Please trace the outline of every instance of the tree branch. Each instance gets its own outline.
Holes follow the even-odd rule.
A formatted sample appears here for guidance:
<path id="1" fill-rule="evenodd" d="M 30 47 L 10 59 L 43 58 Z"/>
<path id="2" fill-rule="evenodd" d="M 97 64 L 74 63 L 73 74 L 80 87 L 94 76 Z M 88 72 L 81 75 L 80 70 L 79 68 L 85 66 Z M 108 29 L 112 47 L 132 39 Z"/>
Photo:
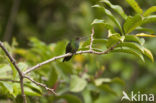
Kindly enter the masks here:
<path id="1" fill-rule="evenodd" d="M 20 77 L 20 80 L 21 92 L 24 102 L 25 103 L 27 103 L 26 97 L 24 93 L 23 79 L 23 73 L 22 72 L 17 65 L 16 62 L 13 57 L 12 57 L 4 46 L 2 42 L 0 40 L 0 46 L 8 57 L 11 62 L 14 66 L 18 73 Z"/>
<path id="2" fill-rule="evenodd" d="M 56 60 L 62 58 L 69 56 L 73 55 L 71 54 L 73 53 L 68 53 L 66 54 L 65 54 L 58 56 L 52 58 L 42 62 L 28 69 L 23 73 L 26 74 L 27 74 L 34 70 L 35 70 L 40 67 L 48 63 Z M 106 54 L 115 48 L 117 44 L 119 44 L 119 41 L 118 43 L 109 48 L 106 50 L 102 52 L 98 52 L 93 50 L 79 51 L 74 54 L 82 54 L 87 53 L 101 55 L 102 54 Z"/>
<path id="3" fill-rule="evenodd" d="M 55 94 L 56 96 L 56 93 L 55 93 L 54 89 L 49 88 L 44 84 L 38 82 L 32 79 L 28 76 L 24 76 L 24 78 L 26 78 L 35 84 L 42 87 L 51 92 Z"/>

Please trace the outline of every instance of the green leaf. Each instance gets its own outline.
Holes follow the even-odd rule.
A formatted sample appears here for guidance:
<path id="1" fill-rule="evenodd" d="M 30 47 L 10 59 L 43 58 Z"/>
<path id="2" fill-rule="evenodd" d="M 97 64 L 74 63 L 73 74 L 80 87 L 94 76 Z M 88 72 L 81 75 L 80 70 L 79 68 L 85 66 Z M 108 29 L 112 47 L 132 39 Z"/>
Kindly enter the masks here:
<path id="1" fill-rule="evenodd" d="M 103 24 L 104 22 L 104 20 L 98 19 L 94 19 L 92 23 L 91 22 L 92 26 L 94 24 Z"/>
<path id="2" fill-rule="evenodd" d="M 156 12 L 156 6 L 153 6 L 151 7 L 144 12 L 143 16 L 149 16 L 151 13 Z"/>
<path id="3" fill-rule="evenodd" d="M 79 77 L 75 75 L 73 75 L 71 76 L 70 87 L 70 91 L 75 92 L 79 92 L 83 90 L 86 86 L 87 84 L 86 80 L 84 80 L 84 79 Z"/>
<path id="4" fill-rule="evenodd" d="M 14 90 L 13 96 L 16 97 L 19 93 L 20 95 L 21 90 L 20 89 L 20 84 L 14 83 L 13 86 L 13 92 Z"/>
<path id="5" fill-rule="evenodd" d="M 57 65 L 62 72 L 67 75 L 69 75 L 73 73 L 73 68 L 71 63 L 65 62 L 67 63 L 59 62 L 58 61 Z"/>
<path id="6" fill-rule="evenodd" d="M 23 62 L 19 62 L 18 65 L 19 68 L 23 71 L 24 71 L 28 68 L 28 64 L 27 64 Z"/>
<path id="7" fill-rule="evenodd" d="M 134 9 L 136 13 L 141 14 L 143 13 L 143 11 L 135 0 L 126 0 L 129 5 Z"/>
<path id="8" fill-rule="evenodd" d="M 148 32 L 151 34 L 155 33 L 155 31 L 149 28 L 137 27 L 135 30 L 139 31 Z"/>
<path id="9" fill-rule="evenodd" d="M 66 103 L 82 103 L 81 99 L 76 96 L 72 94 L 67 94 L 63 95 L 57 98 L 62 99 L 63 98 L 64 99 L 68 102 Z"/>
<path id="10" fill-rule="evenodd" d="M 127 47 L 140 52 L 143 53 L 144 53 L 144 51 L 143 46 L 139 45 L 135 43 L 129 42 L 124 42 L 119 44 L 115 47 Z"/>
<path id="11" fill-rule="evenodd" d="M 134 35 L 126 35 L 125 37 L 125 41 L 133 42 L 137 42 L 137 43 L 141 44 L 141 42 L 139 38 Z"/>
<path id="12" fill-rule="evenodd" d="M 131 54 L 138 57 L 143 61 L 141 62 L 146 62 L 144 60 L 144 56 L 143 58 L 142 54 L 139 53 L 134 51 L 134 50 L 122 48 L 123 49 L 116 49 L 111 52 L 119 52 Z"/>
<path id="13" fill-rule="evenodd" d="M 119 84 L 124 86 L 125 84 L 125 82 L 119 78 L 117 77 L 116 77 L 112 79 L 112 83 L 119 83 Z"/>
<path id="14" fill-rule="evenodd" d="M 132 17 L 130 16 L 128 17 L 124 24 L 124 27 L 123 27 L 126 34 L 132 32 L 134 29 L 142 24 L 142 19 L 140 15 L 136 15 Z"/>
<path id="15" fill-rule="evenodd" d="M 9 64 L 4 64 L 4 66 L 3 64 L 1 68 L 0 66 L 0 78 L 9 78 L 7 79 L 11 78 L 9 79 L 14 79 L 13 75 L 12 75 L 13 73 L 12 69 Z"/>
<path id="16" fill-rule="evenodd" d="M 41 94 L 39 94 L 39 93 L 34 91 L 30 88 L 26 87 L 24 87 L 24 91 L 26 95 L 31 96 L 41 96 Z"/>
<path id="17" fill-rule="evenodd" d="M 90 90 L 85 89 L 82 93 L 84 101 L 84 103 L 93 103 L 92 100 L 92 99 L 91 95 Z"/>
<path id="18" fill-rule="evenodd" d="M 116 43 L 120 41 L 123 42 L 124 40 L 124 36 L 120 36 L 120 34 L 116 33 L 113 34 L 109 33 L 108 36 L 108 38 L 109 36 L 108 41 L 106 45 L 107 47 L 111 47 L 111 46 L 116 44 Z"/>
<path id="19" fill-rule="evenodd" d="M 10 94 L 13 94 L 13 87 L 12 83 L 3 82 L 0 82 L 1 83 L 3 83 L 2 84 L 5 88 Z"/>
<path id="20" fill-rule="evenodd" d="M 8 60 L 9 63 L 13 73 L 13 79 L 15 79 L 17 75 L 17 71 L 14 66 L 11 62 L 12 61 Z"/>
<path id="21" fill-rule="evenodd" d="M 106 44 L 109 41 L 107 39 L 97 39 L 95 38 L 93 42 L 93 45 L 95 44 L 96 45 L 96 44 Z M 88 50 L 89 48 L 88 49 L 83 47 L 86 47 L 90 45 L 90 40 L 85 41 L 82 45 L 82 48 L 84 48 L 84 49 L 82 49 L 80 48 L 81 50 Z M 94 46 L 93 46 L 94 47 Z"/>
<path id="22" fill-rule="evenodd" d="M 156 22 L 156 15 L 150 15 L 152 16 L 148 16 L 144 18 L 142 24 L 146 24 Z"/>
<path id="23" fill-rule="evenodd" d="M 94 7 L 99 8 L 103 10 L 106 15 L 116 24 L 122 34 L 123 34 L 123 32 L 121 26 L 119 22 L 111 12 L 105 8 L 99 5 L 93 5 L 95 6 L 91 6 Z"/>
<path id="24" fill-rule="evenodd" d="M 94 81 L 94 82 L 96 86 L 99 86 L 104 83 L 110 83 L 111 81 L 111 79 L 109 78 L 99 78 Z"/>
<path id="25" fill-rule="evenodd" d="M 140 38 L 140 44 L 143 45 L 144 45 L 145 41 L 145 39 L 144 38 Z"/>
<path id="26" fill-rule="evenodd" d="M 138 33 L 140 34 L 136 34 L 136 36 L 141 37 L 156 37 L 156 35 L 152 35 L 143 33 Z"/>
<path id="27" fill-rule="evenodd" d="M 107 39 L 94 39 L 93 44 L 105 44 L 109 41 Z"/>
<path id="28" fill-rule="evenodd" d="M 117 5 L 113 5 L 110 1 L 106 0 L 102 0 L 99 2 L 104 2 L 105 3 L 110 7 L 116 12 L 120 15 L 125 19 L 127 18 L 127 16 L 121 6 Z"/>
<path id="29" fill-rule="evenodd" d="M 60 41 L 62 42 L 58 42 L 55 47 L 53 52 L 54 54 L 54 56 L 60 55 L 64 53 L 65 52 L 66 44 L 64 41 Z"/>
<path id="30" fill-rule="evenodd" d="M 84 42 L 83 41 L 82 48 L 84 48 L 89 45 L 90 45 L 90 40 L 88 40 Z"/>
<path id="31" fill-rule="evenodd" d="M 112 88 L 111 89 L 109 85 L 105 84 L 101 85 L 98 87 L 98 88 L 109 93 L 114 95 L 117 96 L 117 94 Z"/>
<path id="32" fill-rule="evenodd" d="M 47 83 L 49 87 L 52 87 L 56 82 L 58 78 L 58 74 L 56 70 L 55 69 L 57 68 L 52 67 L 49 72 L 48 80 Z M 67 68 L 66 67 L 66 69 L 67 69 Z"/>
<path id="33" fill-rule="evenodd" d="M 154 62 L 154 58 L 150 50 L 146 48 L 144 48 L 144 55 L 145 55 L 150 59 L 151 59 L 152 62 Z"/>
<path id="34" fill-rule="evenodd" d="M 93 20 L 92 25 L 101 24 L 107 29 L 113 31 L 111 32 L 115 32 L 114 28 L 103 20 L 99 19 L 94 19 L 94 22 Z"/>
<path id="35" fill-rule="evenodd" d="M 40 93 L 42 93 L 42 89 L 37 85 L 31 82 L 27 82 L 29 83 L 25 83 L 24 85 L 30 88 L 38 93 L 42 94 Z"/>

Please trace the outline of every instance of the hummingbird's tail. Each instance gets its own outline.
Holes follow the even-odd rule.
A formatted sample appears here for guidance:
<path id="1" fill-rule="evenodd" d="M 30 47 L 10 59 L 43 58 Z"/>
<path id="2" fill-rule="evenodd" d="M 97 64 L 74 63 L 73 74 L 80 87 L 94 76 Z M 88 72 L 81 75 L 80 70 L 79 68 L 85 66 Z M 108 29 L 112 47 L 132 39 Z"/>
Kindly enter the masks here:
<path id="1" fill-rule="evenodd" d="M 65 57 L 63 60 L 63 62 L 68 61 L 72 58 L 73 54 L 72 56 Z"/>

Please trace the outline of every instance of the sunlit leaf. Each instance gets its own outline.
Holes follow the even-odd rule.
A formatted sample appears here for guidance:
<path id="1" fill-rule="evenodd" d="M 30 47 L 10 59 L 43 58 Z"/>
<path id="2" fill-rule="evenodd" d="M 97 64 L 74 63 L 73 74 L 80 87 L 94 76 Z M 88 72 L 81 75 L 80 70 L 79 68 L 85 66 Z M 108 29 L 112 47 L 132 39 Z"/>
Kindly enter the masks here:
<path id="1" fill-rule="evenodd" d="M 99 86 L 103 83 L 110 83 L 111 81 L 111 79 L 109 78 L 99 78 L 94 81 L 96 86 Z"/>
<path id="2" fill-rule="evenodd" d="M 143 33 L 138 33 L 140 34 L 136 34 L 136 36 L 141 37 L 156 37 L 156 35 L 152 35 Z"/>
<path id="3" fill-rule="evenodd" d="M 71 77 L 70 87 L 70 91 L 75 92 L 79 92 L 83 90 L 86 86 L 87 84 L 86 80 L 85 80 L 82 78 L 77 77 L 79 76 L 73 75 Z"/>
<path id="4" fill-rule="evenodd" d="M 19 61 L 18 66 L 22 71 L 24 71 L 28 68 L 28 64 L 27 64 L 24 62 L 20 62 Z"/>
<path id="5" fill-rule="evenodd" d="M 94 39 L 93 44 L 106 44 L 108 40 L 106 39 Z"/>
<path id="6" fill-rule="evenodd" d="M 126 34 L 132 32 L 134 29 L 142 24 L 142 17 L 140 15 L 136 15 L 133 17 L 129 16 L 125 22 L 124 25 L 124 30 Z"/>
<path id="7" fill-rule="evenodd" d="M 12 68 L 13 75 L 13 79 L 15 79 L 17 75 L 17 71 L 14 66 L 10 60 L 7 61 L 10 63 L 11 70 Z"/>
<path id="8" fill-rule="evenodd" d="M 135 43 L 129 42 L 124 42 L 119 44 L 115 47 L 127 47 L 140 52 L 143 53 L 144 53 L 144 51 L 143 46 L 139 45 Z"/>
<path id="9" fill-rule="evenodd" d="M 99 19 L 95 19 L 92 23 L 92 25 L 98 24 L 102 24 L 104 27 L 105 28 L 112 31 L 113 32 L 115 32 L 113 27 L 109 24 L 107 23 L 103 20 Z"/>
<path id="10" fill-rule="evenodd" d="M 66 53 L 65 52 L 66 43 L 63 41 L 59 42 L 58 42 L 55 47 L 53 52 L 54 54 L 54 56 L 64 54 L 62 53 Z M 69 42 L 69 41 L 68 40 L 68 42 Z"/>
<path id="11" fill-rule="evenodd" d="M 0 68 L 0 77 L 3 78 L 12 78 L 12 70 L 10 66 L 11 65 L 6 64 L 4 65 Z"/>
<path id="12" fill-rule="evenodd" d="M 142 14 L 143 12 L 143 11 L 135 0 L 126 0 L 129 5 L 134 9 L 136 13 Z"/>
<path id="13" fill-rule="evenodd" d="M 144 12 L 143 16 L 147 16 L 154 12 L 156 12 L 156 6 L 153 6 L 151 7 Z"/>
<path id="14" fill-rule="evenodd" d="M 102 0 L 99 2 L 104 2 L 105 3 L 109 6 L 120 15 L 125 19 L 127 18 L 127 16 L 121 6 L 117 5 L 113 5 L 110 1 L 106 0 Z"/>
<path id="15" fill-rule="evenodd" d="M 42 93 L 42 89 L 37 85 L 31 82 L 27 82 L 29 83 L 25 83 L 24 85 L 32 89 L 38 93 L 42 94 L 40 93 Z"/>
<path id="16" fill-rule="evenodd" d="M 93 5 L 95 6 L 91 6 L 94 7 L 99 8 L 103 10 L 106 15 L 116 24 L 122 34 L 123 32 L 121 26 L 119 22 L 111 12 L 105 8 L 99 5 Z"/>
<path id="17" fill-rule="evenodd" d="M 145 17 L 143 20 L 143 24 L 153 23 L 156 22 L 156 15 L 152 15 Z"/>
<path id="18" fill-rule="evenodd" d="M 2 84 L 5 88 L 10 94 L 13 94 L 13 87 L 12 83 L 3 82 L 0 82 L 1 83 L 3 83 Z"/>
<path id="19" fill-rule="evenodd" d="M 135 56 L 140 58 L 142 61 L 142 62 L 146 62 L 144 60 L 144 56 L 143 58 L 142 54 L 135 52 L 135 50 L 127 49 L 123 48 L 125 49 L 121 48 L 123 49 L 116 49 L 111 52 L 119 52 L 131 54 Z"/>
<path id="20" fill-rule="evenodd" d="M 41 94 L 39 94 L 39 93 L 34 91 L 31 89 L 27 87 L 24 87 L 24 91 L 26 95 L 31 96 L 41 96 Z"/>
<path id="21" fill-rule="evenodd" d="M 134 42 L 141 44 L 141 42 L 139 38 L 134 35 L 125 35 L 125 41 Z"/>
<path id="22" fill-rule="evenodd" d="M 96 37 L 93 42 L 93 45 L 95 44 L 96 45 L 97 44 L 98 45 L 98 44 L 106 44 L 108 41 L 107 39 L 96 39 Z M 82 49 L 80 48 L 81 50 L 88 50 L 89 48 L 88 49 L 83 47 L 89 46 L 90 45 L 90 40 L 85 41 L 82 45 L 83 48 Z M 93 46 L 93 47 L 95 47 Z"/>
<path id="23" fill-rule="evenodd" d="M 154 62 L 154 58 L 150 50 L 146 48 L 144 48 L 144 55 L 145 55 L 150 59 L 151 59 L 152 62 Z"/>

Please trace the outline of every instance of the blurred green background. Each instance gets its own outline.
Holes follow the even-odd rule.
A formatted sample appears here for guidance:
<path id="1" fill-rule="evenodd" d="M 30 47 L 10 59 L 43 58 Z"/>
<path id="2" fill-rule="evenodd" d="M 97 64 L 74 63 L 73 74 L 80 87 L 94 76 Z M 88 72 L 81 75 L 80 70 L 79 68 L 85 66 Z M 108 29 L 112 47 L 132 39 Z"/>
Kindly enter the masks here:
<path id="1" fill-rule="evenodd" d="M 58 60 L 55 62 L 50 63 L 29 74 L 36 80 L 46 84 L 48 87 L 55 88 L 59 96 L 55 96 L 42 88 L 38 87 L 27 81 L 25 83 L 28 99 L 30 103 L 115 103 L 120 102 L 123 89 L 129 93 L 132 91 L 141 91 L 141 93 L 156 93 L 156 62 L 151 62 L 148 58 L 144 64 L 137 58 L 131 55 L 122 54 L 116 55 L 118 54 L 98 55 L 86 54 L 84 55 L 77 55 L 70 61 L 65 63 L 59 62 L 63 60 Z M 91 23 L 96 18 L 100 19 L 104 18 L 107 20 L 101 12 L 91 7 L 93 5 L 99 3 L 99 0 L 0 0 L 0 40 L 5 42 L 5 44 L 10 52 L 14 55 L 21 68 L 25 69 L 29 66 L 31 66 L 55 56 L 64 54 L 66 45 L 69 40 L 77 36 L 82 37 L 86 37 L 89 39 L 91 32 Z M 21 103 L 21 97 L 19 91 L 19 83 L 10 83 L 0 82 L 0 103 L 9 103 L 12 101 L 16 103 Z M 0 78 L 13 78 L 7 74 L 12 68 L 8 66 L 8 61 L 5 56 L 1 55 L 3 51 L 0 51 Z M 129 6 L 125 0 L 110 0 L 111 4 L 119 5 L 123 8 L 127 15 L 134 15 L 133 9 Z M 146 41 L 145 46 L 152 51 L 154 58 L 156 57 L 156 38 L 145 38 Z M 136 0 L 142 9 L 145 10 L 150 7 L 156 5 L 156 0 Z M 106 37 L 107 30 L 100 26 L 95 29 L 95 38 L 102 38 Z M 145 26 L 153 29 L 156 34 L 156 23 L 152 23 Z M 104 78 L 105 83 L 99 86 L 100 78 Z M 115 15 L 117 19 L 123 22 L 119 15 Z M 79 86 L 78 81 L 83 84 Z M 111 24 L 114 25 L 111 21 L 107 21 Z M 7 85 L 13 85 L 7 88 Z M 72 87 L 73 85 L 77 85 L 77 87 Z M 11 88 L 12 91 L 8 90 Z M 17 79 L 15 73 L 15 78 Z"/>

